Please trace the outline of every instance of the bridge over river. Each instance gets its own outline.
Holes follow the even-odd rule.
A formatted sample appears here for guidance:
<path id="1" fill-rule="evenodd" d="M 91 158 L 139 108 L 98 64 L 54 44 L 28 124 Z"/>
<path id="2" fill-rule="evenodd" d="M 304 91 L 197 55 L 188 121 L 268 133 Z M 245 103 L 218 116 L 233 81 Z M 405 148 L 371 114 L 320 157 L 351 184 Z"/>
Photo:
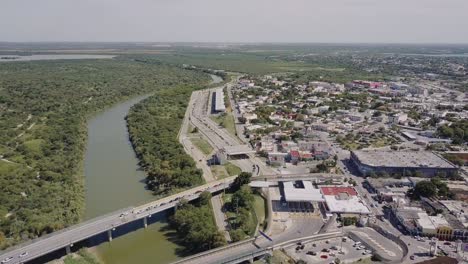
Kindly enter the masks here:
<path id="1" fill-rule="evenodd" d="M 70 252 L 72 246 L 76 243 L 107 232 L 108 239 L 112 241 L 112 233 L 119 227 L 137 221 L 143 221 L 145 228 L 148 223 L 148 218 L 155 214 L 171 208 L 175 207 L 182 198 L 189 201 L 197 199 L 204 190 L 213 193 L 219 192 L 229 187 L 236 177 L 236 176 L 231 177 L 211 182 L 170 196 L 135 207 L 131 207 L 119 210 L 81 223 L 22 244 L 8 250 L 0 252 L 0 261 L 9 260 L 8 264 L 22 263 L 33 260 L 45 255 L 56 251 L 65 249 L 67 253 Z"/>

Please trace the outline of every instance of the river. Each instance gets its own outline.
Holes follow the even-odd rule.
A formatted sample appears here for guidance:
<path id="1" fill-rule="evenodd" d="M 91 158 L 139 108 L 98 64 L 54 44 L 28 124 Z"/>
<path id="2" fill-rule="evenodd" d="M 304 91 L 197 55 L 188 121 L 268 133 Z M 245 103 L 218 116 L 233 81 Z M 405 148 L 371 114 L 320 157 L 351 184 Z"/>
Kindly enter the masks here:
<path id="1" fill-rule="evenodd" d="M 85 157 L 84 168 L 86 183 L 86 210 L 85 217 L 89 219 L 118 209 L 141 204 L 154 198 L 150 191 L 145 190 L 144 180 L 145 176 L 144 172 L 140 170 L 136 156 L 129 141 L 125 118 L 131 106 L 145 98 L 147 96 L 140 96 L 120 103 L 98 114 L 88 121 L 88 142 Z M 176 253 L 182 248 L 173 242 L 168 229 L 167 216 L 163 213 L 155 216 L 159 219 L 156 223 L 149 225 L 147 229 L 139 229 L 126 235 L 115 238 L 112 242 L 106 242 L 96 247 L 97 256 L 106 264 L 117 264 L 144 263 L 165 264 L 181 258 Z M 218 83 L 223 80 L 217 76 L 212 75 L 213 83 Z"/>

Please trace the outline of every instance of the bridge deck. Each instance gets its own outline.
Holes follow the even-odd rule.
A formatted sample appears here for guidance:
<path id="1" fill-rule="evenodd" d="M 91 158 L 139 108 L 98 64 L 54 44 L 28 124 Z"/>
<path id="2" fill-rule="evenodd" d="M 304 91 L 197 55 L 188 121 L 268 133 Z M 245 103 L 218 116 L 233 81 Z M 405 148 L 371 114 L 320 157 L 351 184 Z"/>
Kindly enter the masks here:
<path id="1" fill-rule="evenodd" d="M 134 221 L 140 220 L 144 218 L 168 209 L 174 207 L 180 199 L 192 200 L 197 199 L 200 193 L 204 191 L 208 191 L 212 193 L 217 192 L 229 187 L 234 180 L 235 176 L 215 181 L 151 202 L 132 208 L 132 207 L 116 211 L 84 222 L 39 238 L 14 247 L 0 253 L 0 261 L 5 259 L 12 258 L 8 263 L 10 264 L 26 262 L 76 243 Z M 19 254 L 28 253 L 20 259 Z"/>

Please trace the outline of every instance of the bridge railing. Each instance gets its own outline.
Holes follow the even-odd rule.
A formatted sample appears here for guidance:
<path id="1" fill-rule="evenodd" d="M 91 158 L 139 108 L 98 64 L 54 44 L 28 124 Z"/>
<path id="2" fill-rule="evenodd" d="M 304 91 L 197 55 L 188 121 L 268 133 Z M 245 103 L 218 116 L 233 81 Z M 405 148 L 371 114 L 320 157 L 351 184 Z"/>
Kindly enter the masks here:
<path id="1" fill-rule="evenodd" d="M 33 239 L 28 241 L 9 248 L 3 251 L 0 251 L 0 256 L 1 256 L 17 249 L 22 248 L 40 241 L 45 240 L 51 237 L 65 233 L 74 229 L 82 227 L 100 220 L 105 219 L 111 216 L 120 215 L 120 214 L 130 210 L 134 207 L 126 207 L 128 208 L 121 209 L 117 211 L 111 212 L 101 216 L 87 220 L 78 224 L 67 227 L 62 229 Z"/>
<path id="2" fill-rule="evenodd" d="M 315 240 L 319 240 L 331 238 L 340 236 L 343 234 L 340 232 L 334 232 L 332 233 L 322 234 L 318 234 L 310 236 L 298 238 L 290 240 L 276 244 L 271 245 L 263 249 L 259 249 L 249 253 L 240 255 L 241 256 L 230 257 L 223 260 L 219 263 L 239 263 L 235 261 L 244 259 L 247 257 L 252 256 L 256 257 L 259 256 L 259 253 L 272 251 L 272 250 L 284 247 L 288 245 L 297 243 L 298 242 L 305 242 Z M 251 238 L 246 240 L 234 243 L 227 246 L 222 247 L 207 251 L 199 253 L 172 263 L 173 264 L 179 264 L 196 260 L 197 259 L 211 255 L 243 245 L 248 244 L 253 242 L 257 238 Z"/>

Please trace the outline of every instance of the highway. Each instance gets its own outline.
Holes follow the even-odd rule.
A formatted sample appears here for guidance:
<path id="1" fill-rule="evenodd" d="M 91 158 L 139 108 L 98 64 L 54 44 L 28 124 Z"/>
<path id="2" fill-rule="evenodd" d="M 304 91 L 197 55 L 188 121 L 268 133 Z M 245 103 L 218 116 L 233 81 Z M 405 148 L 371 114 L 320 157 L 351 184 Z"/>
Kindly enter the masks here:
<path id="1" fill-rule="evenodd" d="M 232 182 L 234 181 L 235 177 L 230 177 L 212 182 L 148 203 L 140 206 L 127 208 L 93 219 L 84 222 L 39 238 L 17 246 L 6 251 L 0 252 L 0 261 L 10 259 L 7 263 L 12 264 L 21 263 L 32 260 L 39 257 L 74 244 L 78 242 L 102 233 L 108 232 L 112 236 L 112 230 L 118 227 L 137 220 L 146 221 L 147 217 L 151 217 L 154 214 L 158 213 L 176 206 L 181 199 L 190 201 L 198 198 L 199 194 L 204 191 L 217 192 L 229 187 Z"/>

